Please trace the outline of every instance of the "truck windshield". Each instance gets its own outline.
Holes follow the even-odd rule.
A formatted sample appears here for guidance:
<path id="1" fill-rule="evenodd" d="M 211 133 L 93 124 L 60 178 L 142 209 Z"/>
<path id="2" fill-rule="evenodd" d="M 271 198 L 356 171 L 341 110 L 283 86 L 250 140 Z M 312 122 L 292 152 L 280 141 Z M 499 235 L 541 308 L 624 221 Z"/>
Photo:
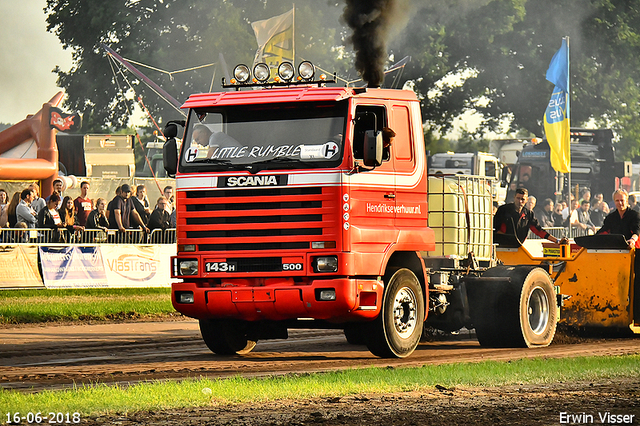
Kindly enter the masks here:
<path id="1" fill-rule="evenodd" d="M 266 169 L 318 168 L 337 166 L 342 161 L 343 144 L 347 112 L 347 103 L 298 103 L 232 106 L 216 108 L 191 110 L 181 154 L 181 172 L 193 172 L 235 170 L 247 170 L 254 172 Z"/>

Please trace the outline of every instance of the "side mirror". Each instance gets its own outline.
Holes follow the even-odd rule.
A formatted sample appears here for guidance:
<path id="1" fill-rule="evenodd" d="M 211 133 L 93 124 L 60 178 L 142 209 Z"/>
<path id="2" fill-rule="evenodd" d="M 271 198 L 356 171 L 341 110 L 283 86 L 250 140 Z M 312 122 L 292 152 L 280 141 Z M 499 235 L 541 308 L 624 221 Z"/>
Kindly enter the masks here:
<path id="1" fill-rule="evenodd" d="M 365 131 L 363 159 L 364 165 L 368 167 L 376 167 L 382 165 L 383 146 L 382 132 L 371 130 Z"/>
<path id="2" fill-rule="evenodd" d="M 167 139 L 163 146 L 163 162 L 164 168 L 168 176 L 175 177 L 177 169 L 177 163 L 178 159 L 177 150 L 177 143 L 175 137 Z"/>
<path id="3" fill-rule="evenodd" d="M 163 147 L 163 164 L 168 176 L 175 177 L 177 170 L 178 157 L 177 150 L 177 144 L 176 137 L 178 133 L 178 125 L 185 127 L 185 121 L 175 120 L 171 121 L 167 122 L 163 131 L 166 141 Z"/>

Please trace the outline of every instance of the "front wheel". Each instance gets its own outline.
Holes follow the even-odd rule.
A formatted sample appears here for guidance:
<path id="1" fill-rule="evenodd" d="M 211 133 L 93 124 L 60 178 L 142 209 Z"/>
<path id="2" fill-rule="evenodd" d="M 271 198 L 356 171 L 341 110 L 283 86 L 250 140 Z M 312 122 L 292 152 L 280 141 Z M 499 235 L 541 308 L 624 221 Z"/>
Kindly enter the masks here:
<path id="1" fill-rule="evenodd" d="M 241 355 L 249 353 L 255 347 L 257 342 L 247 338 L 247 327 L 245 322 L 235 320 L 211 319 L 209 320 L 199 320 L 200 328 L 203 339 L 208 348 L 213 352 L 220 355 L 232 355 L 237 354 Z"/>
<path id="2" fill-rule="evenodd" d="M 483 277 L 509 277 L 510 281 L 488 283 L 473 291 L 474 321 L 477 337 L 482 346 L 503 347 L 541 347 L 548 346 L 554 338 L 557 326 L 558 310 L 554 286 L 547 272 L 538 267 L 527 265 L 520 266 L 498 266 L 487 271 Z"/>
<path id="3" fill-rule="evenodd" d="M 416 348 L 421 338 L 425 314 L 425 303 L 422 288 L 414 273 L 407 269 L 400 269 L 392 275 L 385 290 L 382 308 L 378 318 L 369 324 L 369 331 L 365 336 L 367 348 L 375 355 L 387 358 L 403 358 L 409 356 Z"/>

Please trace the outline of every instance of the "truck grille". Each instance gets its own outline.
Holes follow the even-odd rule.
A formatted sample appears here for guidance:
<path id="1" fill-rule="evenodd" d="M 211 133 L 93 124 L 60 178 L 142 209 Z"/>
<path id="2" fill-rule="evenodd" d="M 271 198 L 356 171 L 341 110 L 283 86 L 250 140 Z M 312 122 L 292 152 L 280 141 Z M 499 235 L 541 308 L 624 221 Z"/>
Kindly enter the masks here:
<path id="1" fill-rule="evenodd" d="M 341 206 L 337 187 L 319 187 L 283 188 L 265 188 L 193 190 L 179 193 L 178 207 L 182 210 L 178 216 L 180 232 L 178 236 L 180 244 L 197 244 L 198 251 L 217 252 L 261 251 L 276 250 L 309 250 L 313 241 L 338 241 L 341 232 L 340 213 Z"/>

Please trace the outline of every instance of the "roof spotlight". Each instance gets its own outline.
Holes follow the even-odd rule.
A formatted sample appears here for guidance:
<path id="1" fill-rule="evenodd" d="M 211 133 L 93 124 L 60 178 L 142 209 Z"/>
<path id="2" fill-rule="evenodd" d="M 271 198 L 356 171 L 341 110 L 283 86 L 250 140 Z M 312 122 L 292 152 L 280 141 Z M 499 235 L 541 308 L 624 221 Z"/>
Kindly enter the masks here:
<path id="1" fill-rule="evenodd" d="M 290 81 L 294 76 L 294 67 L 292 63 L 288 62 L 283 62 L 279 65 L 278 70 L 278 74 L 282 80 L 286 81 Z"/>
<path id="2" fill-rule="evenodd" d="M 256 79 L 261 83 L 265 82 L 269 79 L 270 75 L 270 71 L 269 66 L 265 63 L 257 63 L 253 69 L 253 74 Z"/>
<path id="3" fill-rule="evenodd" d="M 309 80 L 313 78 L 315 72 L 315 68 L 313 64 L 308 61 L 304 61 L 299 64 L 298 69 L 298 73 L 301 78 L 305 80 Z"/>
<path id="4" fill-rule="evenodd" d="M 236 80 L 240 83 L 245 83 L 249 80 L 250 74 L 250 72 L 249 67 L 243 64 L 240 64 L 235 67 L 233 73 Z"/>

